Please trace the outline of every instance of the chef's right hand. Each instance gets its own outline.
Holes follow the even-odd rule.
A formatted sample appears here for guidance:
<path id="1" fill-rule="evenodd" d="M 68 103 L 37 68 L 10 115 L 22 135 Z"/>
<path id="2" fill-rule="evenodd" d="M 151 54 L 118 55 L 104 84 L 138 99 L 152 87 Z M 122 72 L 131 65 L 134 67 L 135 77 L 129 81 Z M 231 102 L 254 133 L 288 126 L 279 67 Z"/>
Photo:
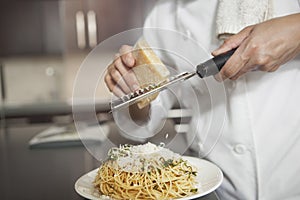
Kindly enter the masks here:
<path id="1" fill-rule="evenodd" d="M 113 62 L 108 66 L 105 77 L 105 82 L 110 91 L 115 95 L 119 97 L 120 97 L 131 92 L 136 90 L 139 89 L 139 85 L 136 77 L 132 69 L 135 65 L 135 60 L 132 54 L 133 46 L 123 45 L 120 49 L 118 54 L 115 55 L 115 58 Z"/>

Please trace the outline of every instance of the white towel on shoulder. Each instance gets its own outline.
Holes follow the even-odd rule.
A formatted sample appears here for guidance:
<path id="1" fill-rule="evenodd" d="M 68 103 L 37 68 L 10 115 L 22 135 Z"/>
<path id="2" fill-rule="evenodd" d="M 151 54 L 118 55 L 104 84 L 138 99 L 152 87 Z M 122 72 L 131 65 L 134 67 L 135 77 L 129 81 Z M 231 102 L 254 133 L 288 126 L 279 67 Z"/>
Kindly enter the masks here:
<path id="1" fill-rule="evenodd" d="M 271 18 L 272 16 L 273 8 L 272 4 L 272 0 L 219 0 L 218 9 L 216 19 L 216 31 L 218 38 L 223 39 L 223 37 L 229 34 L 235 34 L 247 26 L 259 23 Z"/>

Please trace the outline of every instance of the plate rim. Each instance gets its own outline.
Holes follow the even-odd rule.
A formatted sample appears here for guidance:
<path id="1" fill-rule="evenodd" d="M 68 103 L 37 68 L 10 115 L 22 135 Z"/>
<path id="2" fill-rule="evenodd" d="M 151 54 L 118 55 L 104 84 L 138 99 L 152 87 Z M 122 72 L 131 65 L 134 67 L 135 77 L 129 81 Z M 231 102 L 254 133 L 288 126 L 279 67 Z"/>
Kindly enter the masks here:
<path id="1" fill-rule="evenodd" d="M 188 161 L 192 164 L 194 163 L 192 160 L 200 162 L 198 161 L 204 162 L 207 164 L 211 165 L 216 168 L 219 179 L 218 183 L 208 190 L 204 192 L 195 194 L 187 197 L 173 199 L 176 200 L 188 200 L 196 198 L 202 197 L 214 191 L 222 184 L 224 177 L 223 173 L 219 166 L 218 166 L 214 163 L 205 159 L 191 156 L 182 156 L 182 158 L 187 160 Z M 81 196 L 92 200 L 101 200 L 99 196 L 99 198 L 91 195 L 91 194 L 84 193 L 80 190 L 78 189 L 78 185 L 81 180 L 85 177 L 88 176 L 93 173 L 99 169 L 99 167 L 98 167 L 80 176 L 76 181 L 74 185 L 74 188 L 77 193 Z"/>
<path id="2" fill-rule="evenodd" d="M 212 162 L 205 159 L 191 156 L 182 156 L 183 158 L 188 160 L 191 164 L 193 164 L 191 160 L 195 160 L 199 161 L 204 162 L 216 168 L 217 172 L 218 175 L 220 179 L 216 185 L 215 185 L 210 189 L 204 192 L 195 194 L 193 195 L 181 198 L 177 198 L 173 200 L 189 200 L 205 196 L 205 195 L 209 194 L 214 191 L 222 184 L 224 177 L 223 173 L 219 166 Z"/>

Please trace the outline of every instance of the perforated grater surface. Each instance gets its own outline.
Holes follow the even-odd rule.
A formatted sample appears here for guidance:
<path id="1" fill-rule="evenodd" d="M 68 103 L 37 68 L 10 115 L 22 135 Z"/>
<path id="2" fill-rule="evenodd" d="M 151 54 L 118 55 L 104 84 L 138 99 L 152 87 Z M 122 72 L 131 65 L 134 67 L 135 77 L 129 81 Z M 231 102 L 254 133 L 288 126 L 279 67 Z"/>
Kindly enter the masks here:
<path id="1" fill-rule="evenodd" d="M 118 99 L 111 102 L 111 105 L 112 111 L 115 110 L 119 109 L 123 107 L 127 107 L 137 102 L 142 99 L 152 95 L 165 89 L 169 86 L 181 81 L 188 79 L 196 74 L 196 72 L 191 73 L 187 72 L 185 72 L 170 78 L 157 84 L 151 84 L 144 88 L 142 88 L 126 95 L 125 95 Z"/>
<path id="2" fill-rule="evenodd" d="M 128 106 L 138 102 L 140 100 L 147 97 L 152 95 L 165 89 L 169 86 L 179 82 L 182 81 L 186 80 L 192 77 L 196 74 L 201 78 L 202 78 L 217 74 L 222 68 L 226 62 L 231 56 L 235 51 L 237 49 L 233 49 L 223 54 L 221 54 L 200 64 L 196 66 L 196 72 L 185 72 L 170 78 L 157 84 L 151 84 L 148 86 L 144 88 L 142 88 L 136 91 L 123 96 L 117 100 L 113 100 L 110 104 L 111 108 L 112 111 L 120 109 Z"/>

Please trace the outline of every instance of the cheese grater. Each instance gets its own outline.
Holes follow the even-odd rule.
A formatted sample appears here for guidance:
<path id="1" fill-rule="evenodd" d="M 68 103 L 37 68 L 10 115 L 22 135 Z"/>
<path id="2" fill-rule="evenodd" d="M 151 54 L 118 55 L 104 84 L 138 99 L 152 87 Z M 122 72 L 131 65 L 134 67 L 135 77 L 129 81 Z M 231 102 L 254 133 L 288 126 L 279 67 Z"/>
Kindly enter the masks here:
<path id="1" fill-rule="evenodd" d="M 178 75 L 169 78 L 159 83 L 154 84 L 154 83 L 128 94 L 123 96 L 118 99 L 114 100 L 110 103 L 111 105 L 111 110 L 114 111 L 122 108 L 127 107 L 139 101 L 144 98 L 152 95 L 163 90 L 172 85 L 179 82 L 184 81 L 192 77 L 197 74 L 201 78 L 202 78 L 217 74 L 222 68 L 228 59 L 232 56 L 236 49 L 233 49 L 225 53 L 219 55 L 208 60 L 207 61 L 196 66 L 196 72 L 184 72 Z"/>

